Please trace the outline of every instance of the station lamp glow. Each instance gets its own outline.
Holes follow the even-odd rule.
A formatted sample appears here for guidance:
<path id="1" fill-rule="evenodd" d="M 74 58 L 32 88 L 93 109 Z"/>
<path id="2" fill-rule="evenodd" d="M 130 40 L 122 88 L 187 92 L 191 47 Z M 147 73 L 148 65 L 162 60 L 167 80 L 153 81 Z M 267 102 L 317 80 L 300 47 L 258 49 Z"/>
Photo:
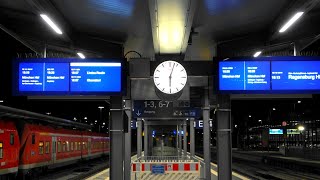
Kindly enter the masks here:
<path id="1" fill-rule="evenodd" d="M 83 53 L 79 52 L 77 54 L 81 59 L 85 59 L 86 58 Z"/>
<path id="2" fill-rule="evenodd" d="M 277 108 L 273 108 L 273 111 L 277 110 L 275 109 Z"/>
<path id="3" fill-rule="evenodd" d="M 188 1 L 182 0 L 174 0 L 176 1 L 168 0 L 162 0 L 157 2 L 157 26 L 156 33 L 157 41 L 155 41 L 159 47 L 159 52 L 167 54 L 168 53 L 180 53 L 183 47 L 183 43 L 185 34 L 185 28 L 187 20 L 187 16 L 186 16 L 188 9 Z"/>
<path id="4" fill-rule="evenodd" d="M 52 21 L 50 17 L 49 17 L 45 14 L 40 14 L 41 18 L 53 29 L 56 33 L 61 35 L 62 34 L 63 34 L 60 28 Z"/>
<path id="5" fill-rule="evenodd" d="M 260 54 L 263 52 L 261 51 L 257 51 L 253 56 L 253 57 L 257 57 L 261 55 Z"/>
<path id="6" fill-rule="evenodd" d="M 1 100 L 0 99 L 0 103 L 3 103 L 5 101 Z"/>
<path id="7" fill-rule="evenodd" d="M 299 132 L 300 131 L 304 131 L 305 129 L 305 127 L 301 125 L 299 126 L 298 127 Z"/>
<path id="8" fill-rule="evenodd" d="M 100 109 L 104 109 L 104 107 L 102 106 L 97 107 Z"/>
<path id="9" fill-rule="evenodd" d="M 286 24 L 282 26 L 282 28 L 278 31 L 281 33 L 285 32 L 288 28 L 292 26 L 304 13 L 305 12 L 297 12 Z"/>
<path id="10" fill-rule="evenodd" d="M 296 102 L 299 104 L 302 102 L 300 101 Z"/>

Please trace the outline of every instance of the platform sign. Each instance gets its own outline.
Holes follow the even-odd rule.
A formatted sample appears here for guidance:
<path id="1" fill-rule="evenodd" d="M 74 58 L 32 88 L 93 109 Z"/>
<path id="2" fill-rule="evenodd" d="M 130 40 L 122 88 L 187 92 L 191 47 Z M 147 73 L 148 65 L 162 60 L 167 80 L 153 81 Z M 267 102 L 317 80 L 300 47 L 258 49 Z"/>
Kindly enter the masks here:
<path id="1" fill-rule="evenodd" d="M 298 135 L 302 133 L 297 129 L 287 129 L 287 135 Z"/>
<path id="2" fill-rule="evenodd" d="M 200 108 L 182 107 L 175 107 L 175 104 L 177 104 L 178 105 L 182 103 L 175 103 L 174 102 L 170 101 L 152 100 L 135 100 L 134 102 L 134 106 L 133 117 L 136 118 L 160 118 L 158 119 L 165 118 L 186 118 L 190 117 L 190 118 L 194 117 L 195 118 L 200 116 L 201 110 Z"/>
<path id="3" fill-rule="evenodd" d="M 272 135 L 282 135 L 283 133 L 283 129 L 269 129 L 269 134 Z"/>
<path id="4" fill-rule="evenodd" d="M 163 165 L 152 165 L 151 168 L 152 174 L 164 174 L 165 172 L 165 166 Z"/>
<path id="5" fill-rule="evenodd" d="M 100 95 L 121 95 L 124 90 L 125 75 L 123 69 L 124 63 L 120 60 L 85 59 L 87 60 L 79 62 L 79 59 L 65 58 L 37 58 L 35 59 L 17 59 L 13 64 L 13 90 L 14 95 L 84 95 L 89 94 Z"/>

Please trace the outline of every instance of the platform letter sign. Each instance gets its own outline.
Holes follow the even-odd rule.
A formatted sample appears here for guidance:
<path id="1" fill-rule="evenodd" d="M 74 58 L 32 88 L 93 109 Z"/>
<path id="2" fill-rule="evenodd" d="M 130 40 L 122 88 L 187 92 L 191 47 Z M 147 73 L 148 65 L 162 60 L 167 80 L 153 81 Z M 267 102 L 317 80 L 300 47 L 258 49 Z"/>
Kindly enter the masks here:
<path id="1" fill-rule="evenodd" d="M 19 72 L 13 75 L 14 79 L 14 95 L 84 95 L 88 94 L 119 95 L 122 93 L 123 87 L 123 79 L 124 77 L 122 69 L 122 60 L 109 60 L 111 61 L 105 60 L 103 61 L 95 59 L 90 62 L 78 62 L 78 59 L 52 59 L 41 58 L 37 59 L 19 59 L 14 62 L 13 72 Z M 91 62 L 96 61 L 98 62 Z"/>
<path id="2" fill-rule="evenodd" d="M 152 173 L 155 174 L 164 174 L 165 173 L 165 169 L 164 165 L 153 165 L 151 166 L 152 170 Z"/>
<path id="3" fill-rule="evenodd" d="M 282 135 L 283 133 L 283 129 L 269 129 L 269 134 L 272 135 Z"/>

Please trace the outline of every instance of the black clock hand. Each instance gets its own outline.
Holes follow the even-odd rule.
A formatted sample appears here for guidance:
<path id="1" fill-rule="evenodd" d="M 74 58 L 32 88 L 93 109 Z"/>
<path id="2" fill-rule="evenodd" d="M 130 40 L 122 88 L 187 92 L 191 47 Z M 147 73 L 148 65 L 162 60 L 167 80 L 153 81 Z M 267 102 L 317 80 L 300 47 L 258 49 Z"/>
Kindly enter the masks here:
<path id="1" fill-rule="evenodd" d="M 171 84 L 173 69 L 174 71 L 175 64 L 173 64 L 173 67 L 169 77 L 169 86 L 171 89 Z"/>

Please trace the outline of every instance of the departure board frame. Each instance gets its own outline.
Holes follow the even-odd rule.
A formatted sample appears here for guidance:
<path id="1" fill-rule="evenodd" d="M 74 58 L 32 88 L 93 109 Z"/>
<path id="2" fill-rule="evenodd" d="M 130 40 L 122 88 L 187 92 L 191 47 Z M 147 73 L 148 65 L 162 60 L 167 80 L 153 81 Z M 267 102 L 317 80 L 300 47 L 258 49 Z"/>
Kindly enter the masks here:
<path id="1" fill-rule="evenodd" d="M 13 60 L 12 65 L 12 94 L 15 96 L 91 96 L 95 95 L 100 96 L 126 96 L 127 78 L 127 64 L 126 59 L 89 59 L 67 58 L 27 58 L 25 59 L 19 58 Z M 24 63 L 29 64 L 47 64 L 51 65 L 54 64 L 59 65 L 63 64 L 67 66 L 68 70 L 68 91 L 57 91 L 36 91 L 20 90 L 20 83 L 22 83 L 20 80 L 22 69 L 20 69 L 20 65 Z M 115 78 L 116 85 L 109 85 L 112 87 L 107 87 L 112 90 L 102 90 L 102 88 L 107 86 L 102 86 L 98 89 L 93 91 L 91 90 L 84 90 L 72 91 L 71 86 L 72 80 L 71 75 L 71 63 L 75 63 L 79 65 L 87 63 L 89 65 L 84 67 L 85 68 L 91 67 L 94 69 L 100 68 L 104 68 L 101 72 L 109 71 L 109 67 L 114 65 L 118 68 L 112 71 L 117 75 Z M 47 74 L 43 74 L 43 80 L 48 78 Z M 102 80 L 100 78 L 100 85 L 104 85 Z M 95 66 L 89 66 L 93 64 Z M 102 67 L 98 65 L 103 65 Z M 44 82 L 42 86 L 44 86 Z M 117 76 L 120 75 L 120 77 Z"/>
<path id="2" fill-rule="evenodd" d="M 231 58 L 226 60 L 222 60 L 218 61 L 217 70 L 217 82 L 218 87 L 217 89 L 219 93 L 224 94 L 320 94 L 320 88 L 318 89 L 278 89 L 274 87 L 272 82 L 276 80 L 272 80 L 273 73 L 273 69 L 272 68 L 273 62 L 286 62 L 289 64 L 286 66 L 282 68 L 290 68 L 290 62 L 302 62 L 302 63 L 306 62 L 307 63 L 313 61 L 319 63 L 320 63 L 320 57 L 314 57 L 292 56 L 287 56 L 279 57 L 275 56 L 277 57 L 261 57 L 255 58 L 251 57 Z M 269 81 L 270 85 L 270 89 L 264 90 L 223 90 L 220 86 L 222 82 L 221 72 L 221 63 L 226 62 L 241 62 L 244 61 L 248 62 L 259 61 L 269 61 L 270 63 L 270 77 Z M 318 71 L 320 75 L 320 66 Z M 319 82 L 320 84 L 320 79 Z"/>

